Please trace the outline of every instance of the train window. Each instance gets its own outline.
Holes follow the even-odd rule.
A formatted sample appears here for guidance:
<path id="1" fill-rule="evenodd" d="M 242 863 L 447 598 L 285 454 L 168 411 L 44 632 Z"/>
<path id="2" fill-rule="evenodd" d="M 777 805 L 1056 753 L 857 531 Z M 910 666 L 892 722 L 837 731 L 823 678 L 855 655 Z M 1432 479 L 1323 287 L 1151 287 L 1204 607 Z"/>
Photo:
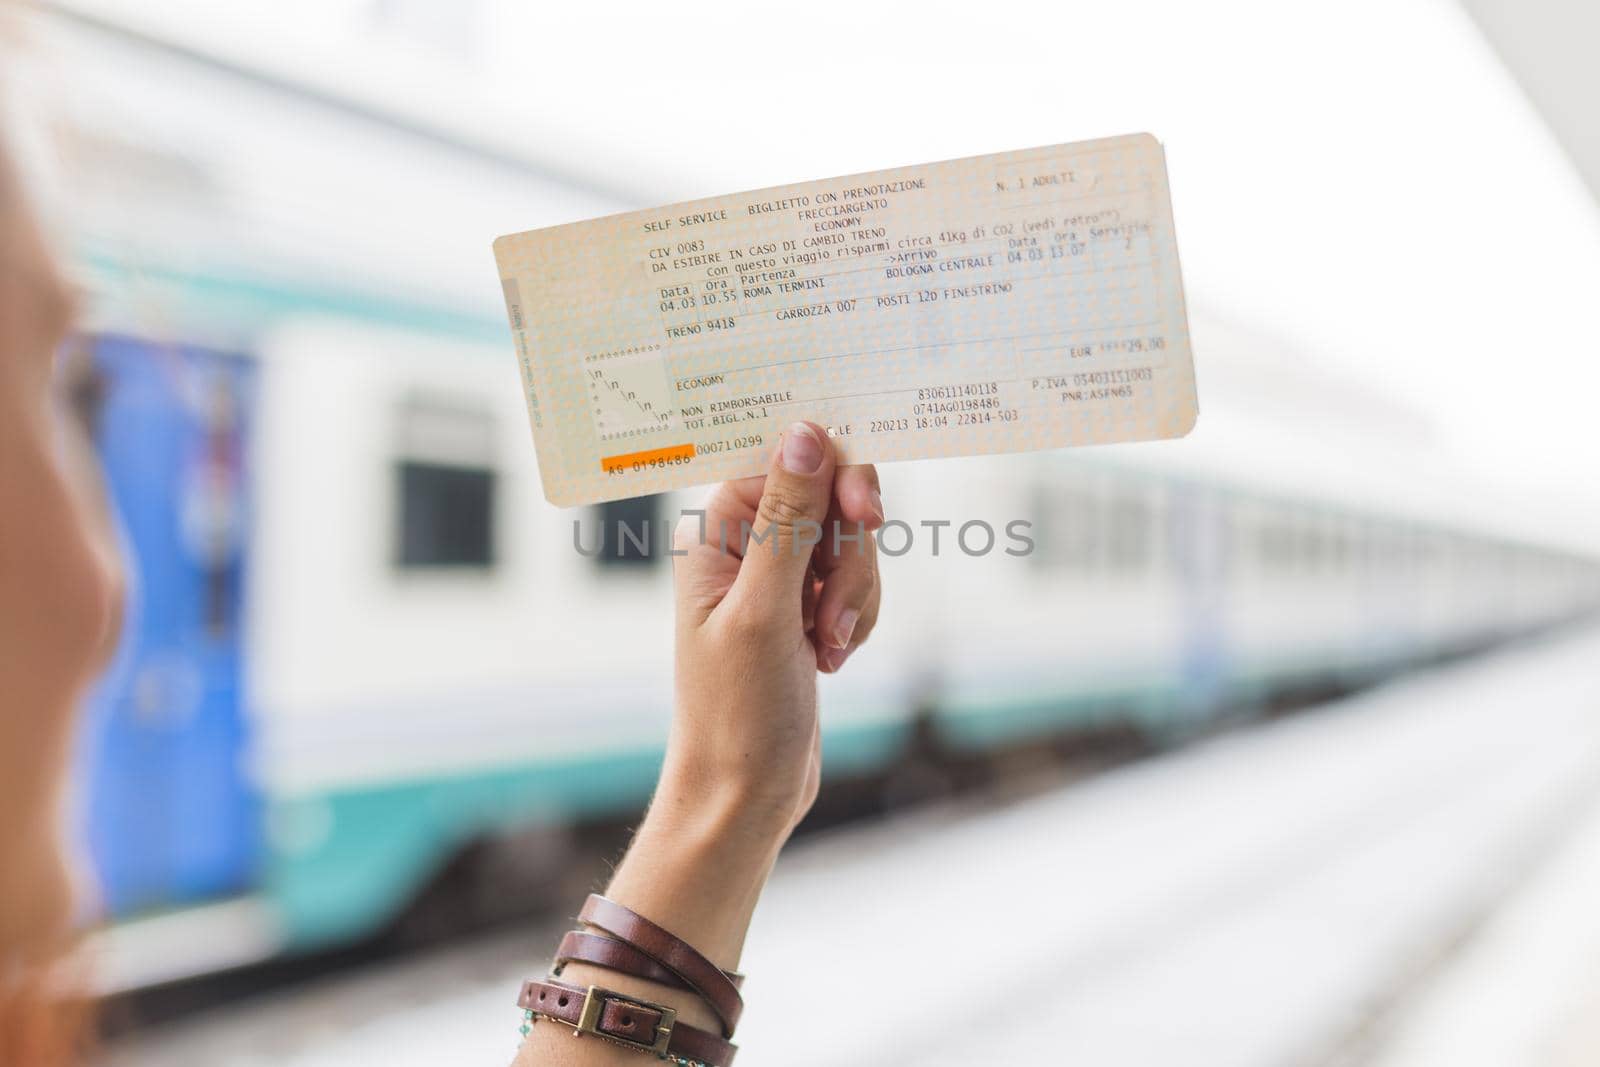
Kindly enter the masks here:
<path id="1" fill-rule="evenodd" d="M 1335 516 L 1332 520 L 1332 524 L 1327 546 L 1328 552 L 1328 561 L 1330 568 L 1336 572 L 1343 572 L 1350 568 L 1352 551 L 1349 521 L 1344 516 Z"/>
<path id="2" fill-rule="evenodd" d="M 1076 490 L 1041 490 L 1038 512 L 1043 521 L 1038 531 L 1039 549 L 1035 556 L 1043 564 L 1092 570 L 1097 564 L 1100 553 L 1100 503 L 1092 493 Z"/>
<path id="3" fill-rule="evenodd" d="M 1225 558 L 1228 570 L 1238 574 L 1256 576 L 1263 569 L 1259 554 L 1259 528 L 1261 520 L 1258 506 L 1252 500 L 1236 498 L 1229 505 L 1225 534 Z"/>
<path id="4" fill-rule="evenodd" d="M 648 566 L 656 564 L 664 557 L 667 541 L 672 532 L 667 523 L 662 505 L 665 494 L 605 502 L 592 509 L 595 529 L 585 547 L 601 566 Z"/>
<path id="5" fill-rule="evenodd" d="M 1271 573 L 1280 573 L 1292 570 L 1294 562 L 1294 529 L 1280 517 L 1268 516 L 1258 528 L 1258 550 L 1264 571 Z"/>
<path id="6" fill-rule="evenodd" d="M 1233 565 L 1234 541 L 1241 526 L 1248 526 L 1249 519 L 1244 512 L 1245 505 L 1221 492 L 1189 486 L 1173 487 L 1165 499 L 1149 505 L 1149 512 L 1156 520 L 1153 528 L 1167 530 L 1165 553 L 1154 563 L 1171 565 L 1184 581 L 1209 580 L 1229 573 Z"/>
<path id="7" fill-rule="evenodd" d="M 494 530 L 496 511 L 497 481 L 494 463 L 494 422 L 490 414 L 468 401 L 432 396 L 408 396 L 398 410 L 395 471 L 397 488 L 395 559 L 402 569 L 461 568 L 490 568 L 496 561 Z"/>
<path id="8" fill-rule="evenodd" d="M 1308 513 L 1303 519 L 1299 534 L 1298 552 L 1300 565 L 1304 570 L 1313 571 L 1320 570 L 1324 562 L 1325 548 L 1325 533 L 1320 516 Z"/>
<path id="9" fill-rule="evenodd" d="M 1400 570 L 1404 568 L 1406 551 L 1404 527 L 1392 527 L 1383 529 L 1379 538 L 1379 556 L 1381 566 L 1387 570 Z"/>
<path id="10" fill-rule="evenodd" d="M 399 463 L 400 497 L 399 562 L 403 568 L 446 566 L 489 567 L 494 563 L 493 536 L 494 473 L 487 469 L 452 466 L 407 460 Z"/>
<path id="11" fill-rule="evenodd" d="M 1241 515 L 1236 504 L 1224 496 L 1221 503 L 1216 525 L 1216 563 L 1218 574 L 1229 575 L 1234 572 L 1237 562 L 1237 546 L 1240 536 L 1240 529 L 1247 522 Z"/>
<path id="12" fill-rule="evenodd" d="M 1145 500 L 1135 497 L 1121 497 L 1112 502 L 1108 511 L 1109 533 L 1107 552 L 1110 565 L 1113 569 L 1128 571 L 1142 570 L 1148 567 L 1150 555 L 1151 523 L 1150 508 Z"/>
<path id="13" fill-rule="evenodd" d="M 1355 569 L 1366 572 L 1376 569 L 1377 557 L 1376 539 L 1378 535 L 1375 523 L 1370 518 L 1360 517 L 1355 522 L 1353 533 L 1352 558 Z"/>

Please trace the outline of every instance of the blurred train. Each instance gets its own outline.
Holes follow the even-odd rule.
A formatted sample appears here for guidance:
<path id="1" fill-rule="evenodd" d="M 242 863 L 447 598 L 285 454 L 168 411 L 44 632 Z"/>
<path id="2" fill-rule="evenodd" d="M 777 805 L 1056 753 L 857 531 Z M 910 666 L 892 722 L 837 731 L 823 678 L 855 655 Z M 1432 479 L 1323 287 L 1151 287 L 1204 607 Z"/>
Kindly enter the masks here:
<path id="1" fill-rule="evenodd" d="M 64 23 L 51 41 L 70 76 L 61 93 L 75 260 L 91 298 L 92 318 L 79 342 L 94 368 L 90 417 L 126 543 L 132 589 L 124 647 L 94 698 L 83 750 L 85 831 L 112 926 L 108 986 L 140 985 L 271 956 L 352 943 L 392 924 L 447 870 L 494 884 L 539 855 L 525 846 L 541 831 L 631 816 L 647 798 L 661 753 L 670 704 L 670 576 L 661 556 L 617 549 L 616 522 L 665 524 L 690 498 L 659 498 L 562 513 L 543 502 L 488 245 L 501 232 L 638 206 L 535 165 L 96 24 Z M 1507 537 L 1459 508 L 1465 495 L 1403 409 L 1316 368 L 1293 344 L 1210 315 L 1199 302 L 1192 323 L 1205 414 L 1190 440 L 1148 446 L 884 467 L 887 509 L 911 526 L 911 545 L 883 562 L 887 600 L 877 636 L 840 676 L 823 680 L 828 784 L 889 782 L 909 762 L 967 761 L 1082 737 L 1127 734 L 1166 744 L 1297 693 L 1340 690 L 1557 624 L 1600 607 L 1596 559 Z M 986 550 L 972 523 L 1030 522 L 1031 553 Z M 580 553 L 601 529 L 612 530 L 607 553 Z"/>

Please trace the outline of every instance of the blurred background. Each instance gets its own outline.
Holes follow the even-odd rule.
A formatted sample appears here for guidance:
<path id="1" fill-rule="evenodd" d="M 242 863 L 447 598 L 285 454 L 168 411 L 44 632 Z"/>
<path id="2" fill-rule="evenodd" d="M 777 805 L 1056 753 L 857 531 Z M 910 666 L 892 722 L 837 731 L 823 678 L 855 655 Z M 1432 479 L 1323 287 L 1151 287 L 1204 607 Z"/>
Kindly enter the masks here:
<path id="1" fill-rule="evenodd" d="M 516 1046 L 514 998 L 647 799 L 665 736 L 670 676 L 668 566 L 645 552 L 575 553 L 572 519 L 659 523 L 693 495 L 561 512 L 543 502 L 489 242 L 506 233 L 717 193 L 917 162 L 1148 130 L 1166 144 L 1204 414 L 1185 441 L 883 469 L 889 513 L 909 521 L 1032 521 L 1038 550 L 1028 558 L 915 549 L 885 563 L 886 610 L 871 649 L 825 685 L 826 791 L 756 915 L 744 1057 L 750 1064 L 1033 1063 L 1280 1065 L 1592 1064 L 1600 1056 L 1600 345 L 1593 330 L 1600 304 L 1600 9 L 1568 0 L 1354 0 L 1344 3 L 533 5 L 504 0 L 51 0 L 18 10 L 20 44 L 6 55 L 13 138 L 87 303 L 72 355 L 76 404 L 99 448 L 131 573 L 129 624 L 81 738 L 75 837 L 92 873 L 95 954 L 111 1065 L 500 1063 Z M 794 1042 L 784 1022 L 822 979 L 871 989 L 871 1008 Z"/>

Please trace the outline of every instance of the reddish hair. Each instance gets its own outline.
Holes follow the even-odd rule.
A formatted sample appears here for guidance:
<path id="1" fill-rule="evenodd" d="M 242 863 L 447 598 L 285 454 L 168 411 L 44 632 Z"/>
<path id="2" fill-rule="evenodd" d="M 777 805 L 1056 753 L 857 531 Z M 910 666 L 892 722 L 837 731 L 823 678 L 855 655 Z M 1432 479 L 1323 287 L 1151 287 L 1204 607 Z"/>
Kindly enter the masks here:
<path id="1" fill-rule="evenodd" d="M 86 1061 L 92 1019 L 91 1006 L 87 997 L 64 994 L 60 986 L 48 976 L 54 970 L 46 968 L 46 974 L 11 976 L 0 987 L 0 1067 L 64 1067 Z"/>

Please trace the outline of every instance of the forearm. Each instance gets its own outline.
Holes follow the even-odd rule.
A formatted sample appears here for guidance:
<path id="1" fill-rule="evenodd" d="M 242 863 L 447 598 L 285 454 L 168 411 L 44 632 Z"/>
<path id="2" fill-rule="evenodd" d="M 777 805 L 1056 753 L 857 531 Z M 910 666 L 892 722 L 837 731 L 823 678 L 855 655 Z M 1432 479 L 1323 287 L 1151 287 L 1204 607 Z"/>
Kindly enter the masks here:
<path id="1" fill-rule="evenodd" d="M 745 790 L 710 783 L 670 770 L 671 761 L 651 806 L 605 895 L 679 935 L 724 970 L 736 970 L 754 908 L 788 829 Z M 517 1060 L 519 1067 L 643 1067 L 650 1060 L 640 1053 L 593 1038 L 574 1039 L 573 1029 L 546 1022 L 534 1025 Z M 719 1021 L 702 1000 L 692 993 L 586 964 L 573 963 L 564 970 L 560 980 L 575 987 L 598 986 L 677 1009 L 681 1022 L 716 1033 Z"/>
<path id="2" fill-rule="evenodd" d="M 874 628 L 880 601 L 875 552 L 831 553 L 800 535 L 834 513 L 860 528 L 876 528 L 883 519 L 875 472 L 869 467 L 837 468 L 826 430 L 803 422 L 786 429 L 767 476 L 725 483 L 709 497 L 703 517 L 712 529 L 763 529 L 762 549 L 742 554 L 707 542 L 687 517 L 675 528 L 676 690 L 672 737 L 654 801 L 604 899 L 590 902 L 584 913 L 598 933 L 577 933 L 562 954 L 595 963 L 571 963 L 550 980 L 527 982 L 522 1002 L 533 1025 L 518 1059 L 518 1067 L 646 1067 L 642 1039 L 651 1038 L 678 1060 L 726 1067 L 735 1051 L 728 1045 L 743 1007 L 737 969 L 751 917 L 782 843 L 818 795 L 822 753 L 817 701 L 817 672 L 834 672 Z M 632 1049 L 609 1044 L 601 1034 L 635 1044 Z"/>

